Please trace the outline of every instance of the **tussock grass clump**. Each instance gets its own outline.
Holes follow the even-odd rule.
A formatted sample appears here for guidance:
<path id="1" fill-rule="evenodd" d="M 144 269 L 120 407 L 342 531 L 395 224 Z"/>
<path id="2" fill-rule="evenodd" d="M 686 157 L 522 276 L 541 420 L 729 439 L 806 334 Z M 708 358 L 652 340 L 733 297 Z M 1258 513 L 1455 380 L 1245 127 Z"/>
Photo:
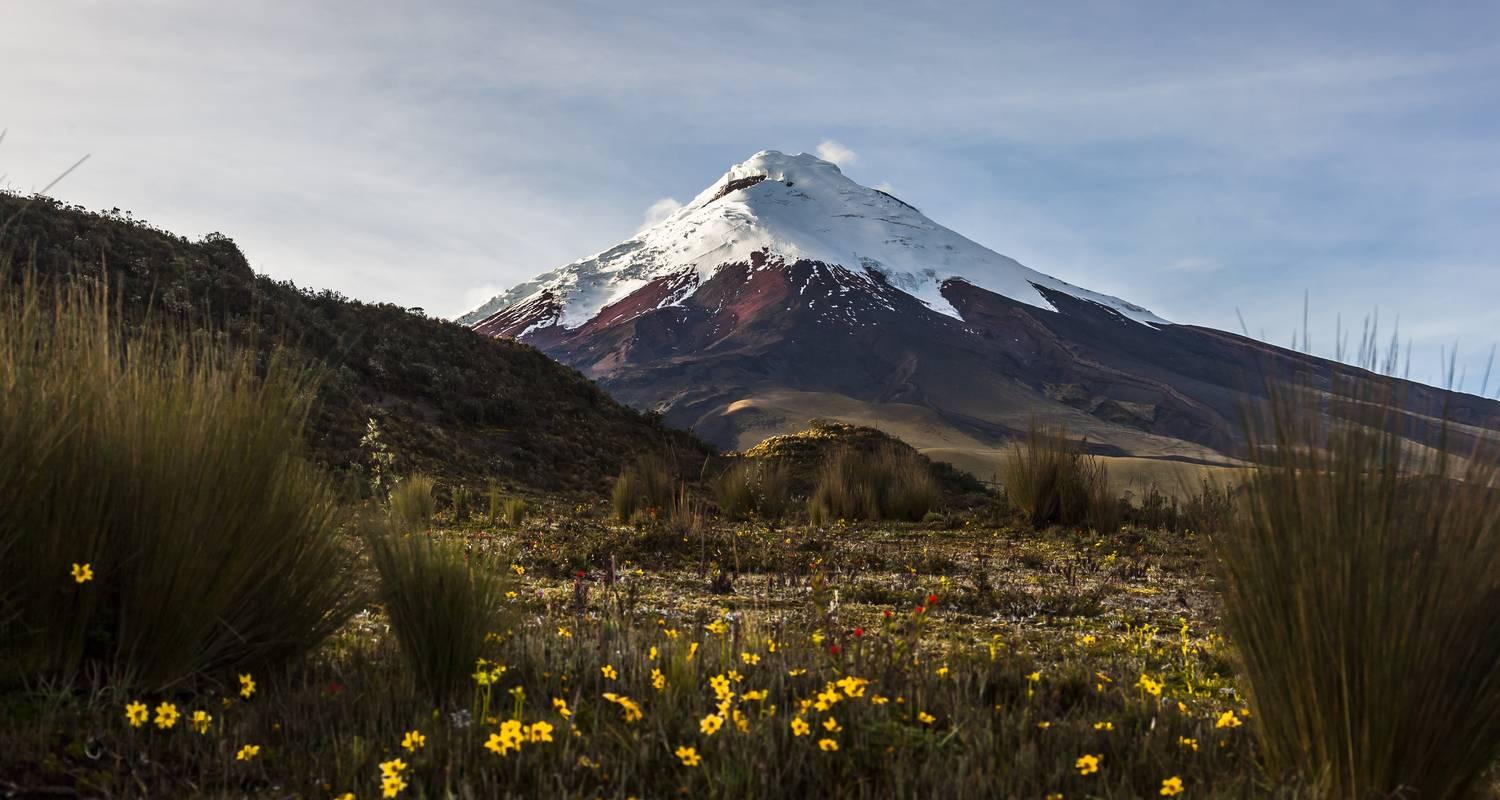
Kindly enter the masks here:
<path id="1" fill-rule="evenodd" d="M 1015 442 L 1011 451 L 1001 463 L 1000 478 L 1009 499 L 1015 504 L 1032 528 L 1041 529 L 1051 524 L 1086 525 L 1100 533 L 1118 530 L 1121 516 L 1119 500 L 1110 483 L 1106 466 L 1096 458 L 1083 452 L 1079 443 L 1071 439 L 1066 427 L 1046 425 L 1033 421 L 1026 437 Z"/>
<path id="2" fill-rule="evenodd" d="M 304 458 L 302 433 L 313 382 L 310 375 L 277 352 L 263 365 L 252 353 L 225 347 L 210 332 L 190 336 L 151 325 L 128 333 L 105 287 L 75 282 L 43 289 L 27 274 L 18 282 L 0 272 L 0 282 L 11 283 L 0 296 L 0 547 L 0 583 L 9 593 L 12 621 L 0 631 L 0 650 L 22 674 L 73 676 L 85 665 L 100 666 L 126 682 L 163 686 L 198 672 L 224 668 L 254 669 L 284 662 L 315 647 L 351 614 L 350 585 L 336 538 L 335 500 L 327 477 Z"/>
<path id="3" fill-rule="evenodd" d="M 659 457 L 646 456 L 638 459 L 622 471 L 614 486 L 611 499 L 613 511 L 620 522 L 629 522 L 639 513 L 651 513 L 660 514 L 670 509 L 675 500 L 674 471 L 666 461 Z"/>
<path id="4" fill-rule="evenodd" d="M 729 519 L 739 520 L 748 519 L 754 515 L 756 506 L 755 485 L 757 466 L 754 462 L 742 462 L 729 468 L 715 480 L 713 487 L 715 499 L 722 514 Z"/>
<path id="5" fill-rule="evenodd" d="M 1328 397 L 1298 390 L 1278 390 L 1267 421 L 1250 426 L 1256 466 L 1243 511 L 1226 531 L 1212 536 L 1222 580 L 1226 627 L 1240 653 L 1268 766 L 1273 774 L 1298 773 L 1325 797 L 1360 797 L 1412 793 L 1425 797 L 1461 797 L 1482 789 L 1482 775 L 1500 758 L 1500 487 L 1500 464 L 1492 447 L 1458 456 L 1446 445 L 1420 452 L 1403 445 L 1400 433 L 1408 423 L 1395 397 L 1360 397 L 1337 422 L 1318 412 Z"/>
<path id="6" fill-rule="evenodd" d="M 464 691 L 479 659 L 485 655 L 487 635 L 502 633 L 503 603 L 511 581 L 500 559 L 467 552 L 461 541 L 450 541 L 421 533 L 403 535 L 372 525 L 366 533 L 369 555 L 380 577 L 380 594 L 403 658 L 417 687 L 442 708 Z"/>
<path id="7" fill-rule="evenodd" d="M 392 522 L 405 532 L 422 530 L 429 526 L 436 512 L 436 500 L 434 495 L 435 481 L 429 476 L 416 472 L 399 481 L 392 489 L 388 499 L 389 512 Z"/>
<path id="8" fill-rule="evenodd" d="M 529 506 L 523 498 L 508 498 L 500 506 L 500 520 L 506 525 L 513 528 L 518 527 L 523 523 L 529 512 Z"/>
<path id="9" fill-rule="evenodd" d="M 791 470 L 780 460 L 743 460 L 726 470 L 713 484 L 714 495 L 721 512 L 730 519 L 742 520 L 757 516 L 768 521 L 778 521 L 786 515 L 791 501 Z"/>
<path id="10" fill-rule="evenodd" d="M 820 468 L 818 479 L 809 502 L 809 515 L 815 525 L 833 520 L 879 520 L 884 519 L 918 521 L 939 503 L 939 489 L 927 462 L 910 449 L 887 446 L 868 454 L 847 448 L 834 451 Z"/>

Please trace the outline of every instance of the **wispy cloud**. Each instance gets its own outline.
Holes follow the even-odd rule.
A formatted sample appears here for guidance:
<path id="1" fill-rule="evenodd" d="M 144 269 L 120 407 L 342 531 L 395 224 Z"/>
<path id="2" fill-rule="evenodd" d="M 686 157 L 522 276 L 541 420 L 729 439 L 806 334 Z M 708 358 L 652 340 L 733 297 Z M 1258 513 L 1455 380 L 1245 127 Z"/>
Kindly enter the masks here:
<path id="1" fill-rule="evenodd" d="M 664 197 L 651 204 L 646 211 L 641 226 L 637 229 L 638 233 L 659 224 L 669 218 L 683 207 L 683 203 L 671 197 Z"/>
<path id="2" fill-rule="evenodd" d="M 817 155 L 824 160 L 835 164 L 842 168 L 854 163 L 858 160 L 858 156 L 855 152 L 836 140 L 830 139 L 825 139 L 816 148 Z"/>

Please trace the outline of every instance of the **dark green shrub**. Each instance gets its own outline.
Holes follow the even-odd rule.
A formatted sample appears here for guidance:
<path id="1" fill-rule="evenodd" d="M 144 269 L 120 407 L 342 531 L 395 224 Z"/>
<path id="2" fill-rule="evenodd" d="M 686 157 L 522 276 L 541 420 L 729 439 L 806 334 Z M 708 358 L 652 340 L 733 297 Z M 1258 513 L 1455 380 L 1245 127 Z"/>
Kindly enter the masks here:
<path id="1" fill-rule="evenodd" d="M 475 505 L 475 493 L 467 487 L 457 486 L 452 491 L 452 504 L 454 521 L 460 523 L 467 521 L 472 513 Z"/>
<path id="2" fill-rule="evenodd" d="M 1101 533 L 1118 531 L 1121 517 L 1119 498 L 1110 484 L 1107 467 L 1095 457 L 1084 453 L 1080 443 L 1071 439 L 1065 428 L 1048 426 L 1033 421 L 1026 437 L 1016 441 L 1001 465 L 1000 477 L 1008 497 L 1034 529 L 1040 529 L 1053 524 L 1087 526 Z"/>
<path id="3" fill-rule="evenodd" d="M 501 520 L 511 528 L 519 527 L 525 519 L 529 511 L 528 505 L 524 499 L 518 498 L 509 498 L 501 505 Z"/>
<path id="4" fill-rule="evenodd" d="M 729 519 L 739 520 L 748 519 L 754 515 L 756 508 L 755 485 L 759 465 L 752 461 L 743 461 L 732 466 L 720 475 L 713 485 L 715 499 L 722 514 Z"/>
<path id="5" fill-rule="evenodd" d="M 745 459 L 730 467 L 713 484 L 715 498 L 721 512 L 730 519 L 742 520 L 757 516 L 768 521 L 778 521 L 785 516 L 791 501 L 791 470 L 780 460 Z"/>
<path id="6" fill-rule="evenodd" d="M 790 510 L 792 498 L 792 471 L 788 465 L 778 459 L 761 463 L 757 488 L 757 511 L 761 518 L 769 522 L 779 522 L 787 516 Z"/>
<path id="7" fill-rule="evenodd" d="M 1319 796 L 1348 798 L 1401 795 L 1450 798 L 1483 792 L 1483 777 L 1500 756 L 1500 472 L 1494 450 L 1456 454 L 1443 445 L 1426 452 L 1405 446 L 1401 434 L 1410 421 L 1390 396 L 1352 399 L 1344 420 L 1333 422 L 1322 412 L 1329 394 L 1278 389 L 1269 421 L 1250 427 L 1255 466 L 1242 511 L 1222 533 L 1211 533 L 1220 572 L 1226 627 L 1242 658 L 1254 718 L 1271 775 L 1300 774 Z"/>
<path id="8" fill-rule="evenodd" d="M 929 465 L 920 455 L 908 448 L 887 446 L 867 454 L 848 448 L 837 450 L 822 464 L 809 505 L 809 514 L 815 525 L 833 520 L 869 520 L 892 519 L 918 521 L 939 502 L 939 491 Z"/>
<path id="9" fill-rule="evenodd" d="M 622 471 L 615 484 L 612 494 L 612 506 L 616 516 L 621 522 L 629 522 L 639 514 L 664 514 L 674 502 L 673 471 L 664 459 L 650 456 L 640 458 Z"/>
<path id="10" fill-rule="evenodd" d="M 380 577 L 380 593 L 403 657 L 418 688 L 427 693 L 440 708 L 451 703 L 470 682 L 478 660 L 486 654 L 486 637 L 503 633 L 505 593 L 510 585 L 509 573 L 503 560 L 465 551 L 461 542 L 449 541 L 424 533 L 400 535 L 373 524 L 366 532 L 367 549 Z"/>
<path id="11" fill-rule="evenodd" d="M 435 482 L 431 477 L 418 473 L 410 475 L 396 483 L 389 496 L 388 507 L 391 520 L 402 532 L 423 530 L 429 527 L 436 510 L 436 500 L 433 493 Z"/>
<path id="12" fill-rule="evenodd" d="M 12 623 L 0 632 L 4 663 L 30 675 L 74 675 L 85 665 L 98 665 L 127 681 L 162 687 L 206 669 L 264 669 L 309 651 L 344 622 L 352 610 L 351 591 L 337 539 L 334 498 L 327 477 L 304 458 L 302 432 L 313 380 L 278 352 L 261 365 L 253 353 L 223 346 L 211 332 L 190 336 L 152 324 L 128 334 L 105 288 L 79 282 L 44 291 L 28 278 L 0 294 L 0 545 L 8 548 L 0 563 L 0 584 L 9 594 Z M 93 579 L 78 583 L 69 575 L 73 564 L 88 565 Z"/>

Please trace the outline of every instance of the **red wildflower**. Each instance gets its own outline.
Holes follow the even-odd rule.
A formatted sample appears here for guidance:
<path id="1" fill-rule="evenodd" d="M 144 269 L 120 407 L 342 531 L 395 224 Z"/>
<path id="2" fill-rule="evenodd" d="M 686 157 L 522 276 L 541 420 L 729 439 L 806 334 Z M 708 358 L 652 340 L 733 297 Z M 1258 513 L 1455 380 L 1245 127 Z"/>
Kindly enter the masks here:
<path id="1" fill-rule="evenodd" d="M 917 614 L 925 614 L 926 608 L 921 605 L 917 605 L 915 610 Z"/>
<path id="2" fill-rule="evenodd" d="M 858 637 L 862 636 L 864 631 L 862 627 L 856 627 L 853 632 L 854 636 Z"/>
<path id="3" fill-rule="evenodd" d="M 890 619 L 894 613 L 888 609 L 884 611 L 884 615 L 886 619 Z"/>
<path id="4" fill-rule="evenodd" d="M 927 599 L 928 605 L 934 605 L 938 603 L 938 598 L 936 594 L 930 594 Z"/>
<path id="5" fill-rule="evenodd" d="M 830 655 L 838 655 L 841 650 L 840 646 L 836 644 L 830 645 Z"/>

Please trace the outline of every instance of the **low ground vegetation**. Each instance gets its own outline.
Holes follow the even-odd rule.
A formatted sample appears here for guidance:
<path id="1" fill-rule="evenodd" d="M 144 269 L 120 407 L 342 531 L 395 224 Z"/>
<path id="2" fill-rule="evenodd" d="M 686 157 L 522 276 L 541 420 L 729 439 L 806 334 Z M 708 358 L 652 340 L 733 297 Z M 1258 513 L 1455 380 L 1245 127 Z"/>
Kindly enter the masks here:
<path id="1" fill-rule="evenodd" d="M 611 493 L 519 497 L 488 487 L 489 515 L 474 514 L 478 488 L 398 474 L 399 449 L 366 424 L 363 482 L 386 490 L 342 507 L 300 448 L 307 375 L 212 337 L 129 333 L 87 287 L 44 304 L 30 288 L 0 299 L 0 554 L 0 710 L 0 791 L 20 795 L 294 797 L 853 797 L 1460 796 L 1492 789 L 1500 718 L 1500 552 L 1491 457 L 1413 465 L 1392 444 L 1395 416 L 1329 430 L 1284 417 L 1260 434 L 1265 464 L 1244 489 L 1206 491 L 1178 507 L 1150 499 L 1122 507 L 1107 478 L 1065 435 L 1040 430 L 1017 448 L 1005 485 L 1018 512 L 905 450 L 850 426 L 827 426 L 745 453 L 746 471 L 713 483 L 705 469 L 641 457 L 622 469 Z"/>

